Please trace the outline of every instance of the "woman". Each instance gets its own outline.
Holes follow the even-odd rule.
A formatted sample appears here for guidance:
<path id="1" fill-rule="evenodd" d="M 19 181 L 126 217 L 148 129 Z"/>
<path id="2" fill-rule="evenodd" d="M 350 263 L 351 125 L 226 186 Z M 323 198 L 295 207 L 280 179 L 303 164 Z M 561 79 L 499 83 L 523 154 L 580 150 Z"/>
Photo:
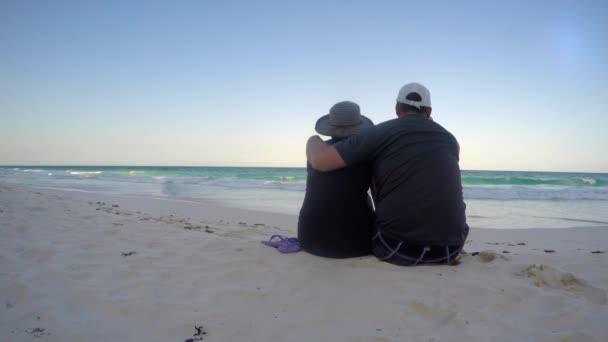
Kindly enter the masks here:
<path id="1" fill-rule="evenodd" d="M 314 170 L 308 162 L 307 169 L 308 174 L 305 198 L 300 213 L 298 227 L 298 239 L 303 250 L 319 256 L 334 258 L 346 258 L 366 255 L 371 252 L 371 233 L 374 220 L 374 215 L 370 198 L 368 192 L 372 176 L 371 164 L 361 165 L 329 172 L 321 172 Z M 373 126 L 373 121 L 360 114 L 360 107 L 355 103 L 346 101 L 337 103 L 330 109 L 330 113 L 320 118 L 316 124 L 315 129 L 319 134 L 333 137 L 327 143 L 331 144 L 357 133 L 365 128 Z"/>

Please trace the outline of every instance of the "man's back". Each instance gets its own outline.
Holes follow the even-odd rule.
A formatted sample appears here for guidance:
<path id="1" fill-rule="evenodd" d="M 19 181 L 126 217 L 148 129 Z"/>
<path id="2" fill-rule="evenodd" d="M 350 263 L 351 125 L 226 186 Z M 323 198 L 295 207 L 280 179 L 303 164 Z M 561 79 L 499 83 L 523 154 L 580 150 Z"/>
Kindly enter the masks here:
<path id="1" fill-rule="evenodd" d="M 367 162 L 373 162 L 377 192 L 376 215 L 376 228 L 383 234 L 397 240 L 422 245 L 462 245 L 468 233 L 458 162 L 459 154 L 459 147 L 455 138 L 444 128 L 420 115 L 409 115 L 382 123 L 334 146 L 344 161 L 349 166 Z"/>

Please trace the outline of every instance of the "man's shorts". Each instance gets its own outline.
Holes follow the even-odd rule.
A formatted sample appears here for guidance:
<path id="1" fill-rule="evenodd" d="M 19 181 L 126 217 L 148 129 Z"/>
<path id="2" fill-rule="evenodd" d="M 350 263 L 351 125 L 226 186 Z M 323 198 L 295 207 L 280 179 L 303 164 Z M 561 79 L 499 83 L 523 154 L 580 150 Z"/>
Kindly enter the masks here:
<path id="1" fill-rule="evenodd" d="M 462 250 L 463 245 L 442 246 L 426 246 L 414 244 L 407 244 L 376 232 L 373 236 L 372 241 L 372 253 L 382 260 L 394 264 L 404 266 L 413 266 L 423 264 L 445 264 L 454 265 L 458 263 L 458 256 Z"/>

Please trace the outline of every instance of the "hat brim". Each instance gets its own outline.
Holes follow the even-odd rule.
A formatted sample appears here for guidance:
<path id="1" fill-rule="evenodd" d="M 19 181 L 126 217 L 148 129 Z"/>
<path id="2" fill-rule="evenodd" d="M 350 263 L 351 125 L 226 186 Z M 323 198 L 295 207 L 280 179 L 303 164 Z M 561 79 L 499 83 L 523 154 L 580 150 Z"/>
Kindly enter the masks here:
<path id="1" fill-rule="evenodd" d="M 373 122 L 368 118 L 362 115 L 361 116 L 361 122 L 357 124 L 353 125 L 345 126 L 335 126 L 330 123 L 329 118 L 329 114 L 327 114 L 318 119 L 315 125 L 315 130 L 320 134 L 325 136 L 338 137 L 347 137 L 355 134 L 359 132 L 364 129 L 374 126 Z"/>

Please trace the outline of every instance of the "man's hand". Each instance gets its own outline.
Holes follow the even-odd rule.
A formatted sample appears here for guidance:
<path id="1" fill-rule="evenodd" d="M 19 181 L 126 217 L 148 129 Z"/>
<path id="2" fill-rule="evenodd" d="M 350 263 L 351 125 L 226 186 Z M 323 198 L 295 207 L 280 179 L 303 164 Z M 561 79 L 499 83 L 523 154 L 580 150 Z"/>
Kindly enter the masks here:
<path id="1" fill-rule="evenodd" d="M 315 135 L 309 138 L 307 143 L 306 150 L 307 158 L 313 168 L 313 169 L 324 172 L 333 170 L 345 167 L 346 165 L 344 161 L 334 147 L 324 143 L 319 136 Z"/>

